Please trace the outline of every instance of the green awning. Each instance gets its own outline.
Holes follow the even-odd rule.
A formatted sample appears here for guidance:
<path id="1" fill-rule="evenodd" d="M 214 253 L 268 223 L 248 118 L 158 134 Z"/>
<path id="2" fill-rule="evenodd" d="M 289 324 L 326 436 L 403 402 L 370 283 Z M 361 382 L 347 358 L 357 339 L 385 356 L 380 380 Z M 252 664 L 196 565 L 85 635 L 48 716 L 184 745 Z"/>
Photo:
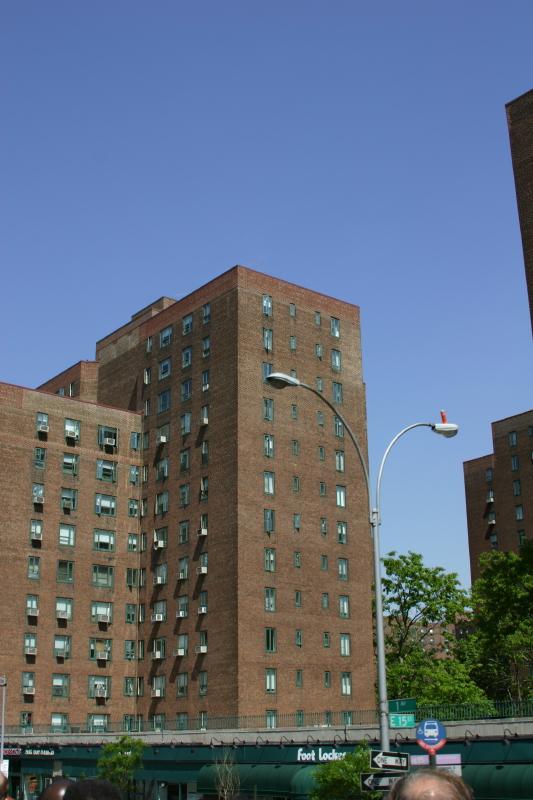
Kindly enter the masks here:
<path id="1" fill-rule="evenodd" d="M 474 791 L 476 800 L 533 800 L 533 763 L 529 764 L 473 765 L 463 765 L 462 775 L 465 782 L 471 786 Z M 531 756 L 533 761 L 533 747 Z"/>
<path id="2" fill-rule="evenodd" d="M 239 773 L 240 785 L 240 791 L 244 793 L 255 793 L 283 796 L 307 796 L 313 785 L 312 780 L 312 774 L 315 768 L 310 766 L 287 764 L 273 764 L 269 765 L 259 764 L 257 765 L 235 765 Z M 217 794 L 216 780 L 217 776 L 216 765 L 203 766 L 199 771 L 197 781 L 197 791 L 206 794 Z"/>

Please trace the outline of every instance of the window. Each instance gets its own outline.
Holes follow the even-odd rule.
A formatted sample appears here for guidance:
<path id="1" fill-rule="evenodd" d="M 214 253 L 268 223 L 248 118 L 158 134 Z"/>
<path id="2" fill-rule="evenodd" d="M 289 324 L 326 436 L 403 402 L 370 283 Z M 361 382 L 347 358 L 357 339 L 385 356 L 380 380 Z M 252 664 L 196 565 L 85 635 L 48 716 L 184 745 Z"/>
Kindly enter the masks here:
<path id="1" fill-rule="evenodd" d="M 193 329 L 193 318 L 192 314 L 188 314 L 183 317 L 182 322 L 182 334 L 187 335 L 191 333 Z"/>
<path id="2" fill-rule="evenodd" d="M 140 449 L 141 434 L 134 431 L 130 433 L 130 449 L 136 451 Z"/>
<path id="3" fill-rule="evenodd" d="M 271 352 L 273 349 L 273 333 L 272 329 L 263 328 L 262 333 L 262 341 L 264 349 L 268 352 Z"/>
<path id="4" fill-rule="evenodd" d="M 28 578 L 31 578 L 33 580 L 38 580 L 41 576 L 41 559 L 37 556 L 28 556 Z"/>
<path id="5" fill-rule="evenodd" d="M 519 547 L 520 547 L 525 543 L 527 538 L 525 530 L 518 530 L 517 533 L 518 539 L 518 543 Z"/>
<path id="6" fill-rule="evenodd" d="M 179 507 L 187 507 L 190 503 L 190 484 L 186 483 L 179 486 Z"/>
<path id="7" fill-rule="evenodd" d="M 275 531 L 275 513 L 274 509 L 264 509 L 264 531 L 269 534 Z"/>
<path id="8" fill-rule="evenodd" d="M 177 674 L 176 684 L 177 688 L 177 697 L 179 698 L 187 696 L 188 690 L 188 673 L 183 672 Z"/>
<path id="9" fill-rule="evenodd" d="M 64 424 L 64 431 L 66 439 L 76 441 L 80 439 L 81 429 L 81 422 L 78 420 L 70 419 L 66 418 Z"/>
<path id="10" fill-rule="evenodd" d="M 328 532 L 328 522 L 327 518 L 323 517 L 321 518 L 320 519 L 320 531 L 321 535 L 326 536 Z"/>
<path id="11" fill-rule="evenodd" d="M 64 512 L 68 512 L 71 510 L 75 510 L 78 506 L 78 490 L 72 488 L 62 487 L 61 489 L 60 504 L 61 508 Z"/>
<path id="12" fill-rule="evenodd" d="M 67 524 L 61 523 L 59 525 L 59 545 L 66 546 L 74 546 L 75 542 L 75 526 Z"/>
<path id="13" fill-rule="evenodd" d="M 34 504 L 42 504 L 44 501 L 44 484 L 36 483 L 32 483 L 32 499 Z"/>
<path id="14" fill-rule="evenodd" d="M 70 658 L 71 652 L 71 637 L 67 635 L 55 635 L 54 638 L 53 653 L 56 658 Z"/>
<path id="15" fill-rule="evenodd" d="M 208 425 L 209 421 L 209 405 L 204 405 L 201 407 L 200 418 L 200 422 L 201 426 Z"/>
<path id="16" fill-rule="evenodd" d="M 347 523 L 344 521 L 337 521 L 337 540 L 339 544 L 347 544 Z"/>
<path id="17" fill-rule="evenodd" d="M 89 638 L 89 657 L 91 660 L 102 661 L 106 661 L 111 659 L 112 647 L 112 640 L 107 638 Z"/>
<path id="18" fill-rule="evenodd" d="M 324 427 L 325 421 L 324 413 L 321 411 L 317 411 L 316 413 L 317 423 L 319 427 Z"/>
<path id="19" fill-rule="evenodd" d="M 192 346 L 187 347 L 182 349 L 182 368 L 186 368 L 192 366 Z"/>
<path id="20" fill-rule="evenodd" d="M 511 458 L 511 471 L 518 471 L 519 469 L 519 456 L 517 455 L 512 455 Z"/>
<path id="21" fill-rule="evenodd" d="M 135 640 L 124 640 L 124 656 L 125 660 L 135 660 L 136 656 L 136 644 Z"/>
<path id="22" fill-rule="evenodd" d="M 516 496 L 520 496 L 521 494 L 521 483 L 520 479 L 518 479 L 513 481 L 513 495 Z"/>
<path id="23" fill-rule="evenodd" d="M 55 613 L 57 619 L 70 620 L 72 619 L 73 611 L 73 602 L 72 598 L 57 597 L 55 604 Z"/>
<path id="24" fill-rule="evenodd" d="M 91 621 L 99 623 L 110 623 L 112 619 L 113 604 L 109 602 L 95 601 L 91 603 Z"/>
<path id="25" fill-rule="evenodd" d="M 265 671 L 265 689 L 266 693 L 274 694 L 276 691 L 277 671 L 273 668 L 266 668 Z"/>
<path id="26" fill-rule="evenodd" d="M 135 465 L 130 465 L 129 470 L 129 483 L 136 486 L 139 485 L 139 476 L 140 474 L 139 467 Z"/>
<path id="27" fill-rule="evenodd" d="M 51 727 L 53 731 L 59 731 L 64 732 L 68 730 L 68 726 L 69 722 L 68 714 L 55 712 L 51 714 L 50 728 Z"/>
<path id="28" fill-rule="evenodd" d="M 517 445 L 517 432 L 515 431 L 510 431 L 508 435 L 508 443 L 510 447 L 513 447 Z"/>
<path id="29" fill-rule="evenodd" d="M 322 360 L 323 356 L 323 348 L 321 343 L 316 343 L 315 346 L 315 355 L 317 359 Z"/>
<path id="30" fill-rule="evenodd" d="M 207 369 L 202 371 L 201 380 L 201 386 L 202 392 L 208 391 L 210 386 L 210 373 L 209 369 Z"/>
<path id="31" fill-rule="evenodd" d="M 301 552 L 299 551 L 294 551 L 293 554 L 293 566 L 296 568 L 301 568 L 302 561 Z"/>
<path id="32" fill-rule="evenodd" d="M 47 413 L 43 412 L 37 412 L 36 417 L 36 428 L 37 434 L 47 434 L 49 430 L 49 417 Z"/>
<path id="33" fill-rule="evenodd" d="M 200 533 L 203 531 L 207 533 L 208 529 L 208 514 L 204 512 L 200 516 Z"/>
<path id="34" fill-rule="evenodd" d="M 493 469 L 491 468 L 487 468 L 485 472 L 485 478 L 486 482 L 491 482 L 493 479 Z"/>
<path id="35" fill-rule="evenodd" d="M 118 428 L 105 425 L 98 425 L 98 445 L 103 448 L 113 448 L 117 447 L 118 437 Z"/>
<path id="36" fill-rule="evenodd" d="M 301 629 L 296 629 L 295 634 L 295 644 L 298 648 L 303 646 L 303 633 Z"/>
<path id="37" fill-rule="evenodd" d="M 275 473 L 268 471 L 264 471 L 263 475 L 264 481 L 264 493 L 267 495 L 274 495 L 275 479 Z"/>
<path id="38" fill-rule="evenodd" d="M 36 634 L 30 633 L 24 633 L 24 651 L 25 655 L 36 655 L 37 651 L 37 638 Z"/>
<path id="39" fill-rule="evenodd" d="M 178 541 L 181 545 L 189 541 L 189 520 L 184 520 L 179 522 L 178 531 Z"/>
<path id="40" fill-rule="evenodd" d="M 210 303 L 207 303 L 202 306 L 201 312 L 202 314 L 202 324 L 206 324 L 210 322 L 211 318 L 211 308 Z"/>
<path id="41" fill-rule="evenodd" d="M 187 379 L 181 382 L 181 386 L 180 393 L 181 401 L 184 402 L 192 398 L 192 379 Z"/>
<path id="42" fill-rule="evenodd" d="M 268 626 L 265 630 L 265 652 L 276 652 L 276 629 Z"/>
<path id="43" fill-rule="evenodd" d="M 315 380 L 315 386 L 317 391 L 322 393 L 323 391 L 324 385 L 322 377 L 318 376 L 317 376 Z"/>
<path id="44" fill-rule="evenodd" d="M 157 403 L 157 412 L 160 413 L 166 412 L 170 409 L 171 401 L 171 393 L 170 389 L 167 389 L 158 394 Z"/>
<path id="45" fill-rule="evenodd" d="M 96 462 L 96 478 L 103 481 L 112 482 L 116 482 L 117 472 L 117 466 L 116 462 L 99 459 Z"/>
<path id="46" fill-rule="evenodd" d="M 294 420 L 298 419 L 298 406 L 295 404 L 291 404 L 291 418 Z"/>
<path id="47" fill-rule="evenodd" d="M 201 444 L 200 452 L 201 458 L 201 465 L 207 465 L 209 462 L 209 441 L 204 439 Z"/>
<path id="48" fill-rule="evenodd" d="M 264 610 L 267 612 L 276 612 L 276 589 L 272 587 L 266 587 L 264 590 Z"/>
<path id="49" fill-rule="evenodd" d="M 274 436 L 270 434 L 264 434 L 263 441 L 263 455 L 271 459 L 274 455 Z"/>
<path id="50" fill-rule="evenodd" d="M 91 676 L 88 677 L 88 694 L 89 698 L 108 698 L 110 691 L 110 678 L 106 676 Z"/>
<path id="51" fill-rule="evenodd" d="M 208 593 L 205 589 L 199 593 L 198 599 L 199 613 L 201 608 L 203 613 L 207 612 L 208 606 Z"/>
<path id="52" fill-rule="evenodd" d="M 264 567 L 265 571 L 271 572 L 275 572 L 276 568 L 276 553 L 275 548 L 264 548 Z"/>
<path id="53" fill-rule="evenodd" d="M 299 440 L 293 439 L 291 443 L 291 451 L 293 456 L 298 456 L 300 453 L 300 444 Z"/>
<path id="54" fill-rule="evenodd" d="M 333 403 L 339 404 L 343 404 L 343 385 L 338 382 L 332 382 L 332 399 Z"/>
<path id="55" fill-rule="evenodd" d="M 162 549 L 167 546 L 168 532 L 167 527 L 162 527 L 154 530 L 154 547 L 157 549 Z"/>
<path id="56" fill-rule="evenodd" d="M 127 533 L 127 552 L 139 552 L 139 533 Z"/>
<path id="57" fill-rule="evenodd" d="M 329 565 L 328 555 L 326 554 L 322 554 L 320 564 L 321 562 L 321 570 L 324 571 L 328 571 Z"/>
<path id="58" fill-rule="evenodd" d="M 200 480 L 200 501 L 207 501 L 208 499 L 209 484 L 209 480 L 207 476 L 203 476 Z"/>
<path id="59" fill-rule="evenodd" d="M 319 495 L 322 496 L 326 496 L 327 492 L 327 486 L 325 482 L 320 480 L 319 485 Z"/>
<path id="60" fill-rule="evenodd" d="M 155 503 L 155 514 L 157 515 L 162 514 L 168 512 L 169 504 L 169 495 L 168 491 L 164 491 L 156 494 Z"/>
<path id="61" fill-rule="evenodd" d="M 339 558 L 337 564 L 338 562 L 338 576 L 340 580 L 344 581 L 348 581 L 348 559 L 343 558 Z"/>
<path id="62" fill-rule="evenodd" d="M 98 551 L 111 552 L 115 550 L 115 531 L 110 531 L 98 529 L 93 529 L 93 549 Z"/>
<path id="63" fill-rule="evenodd" d="M 36 595 L 30 594 L 26 596 L 26 612 L 28 616 L 37 616 L 39 612 L 39 597 Z"/>
<path id="64" fill-rule="evenodd" d="M 273 421 L 274 417 L 274 403 L 273 399 L 269 398 L 263 398 L 263 419 L 267 421 Z"/>
<path id="65" fill-rule="evenodd" d="M 41 447 L 34 448 L 33 464 L 35 468 L 40 469 L 44 469 L 45 467 L 46 453 L 46 449 Z"/>
<path id="66" fill-rule="evenodd" d="M 351 652 L 351 638 L 349 633 L 340 633 L 340 652 L 341 656 L 350 656 Z"/>
<path id="67" fill-rule="evenodd" d="M 293 335 L 291 335 L 289 339 L 289 348 L 291 352 L 295 352 L 297 349 L 297 337 Z"/>
<path id="68" fill-rule="evenodd" d="M 293 303 L 289 303 L 289 315 L 294 318 L 296 317 L 296 305 Z"/>
<path id="69" fill-rule="evenodd" d="M 336 485 L 336 503 L 337 507 L 344 508 L 346 505 L 346 487 L 341 485 Z"/>
<path id="70" fill-rule="evenodd" d="M 265 719 L 265 726 L 269 729 L 273 729 L 277 728 L 277 711 L 273 709 L 266 710 Z"/>
<path id="71" fill-rule="evenodd" d="M 142 444 L 143 450 L 148 450 L 150 441 L 149 435 L 149 431 L 145 431 L 142 435 Z"/>
<path id="72" fill-rule="evenodd" d="M 167 582 L 167 564 L 163 563 L 156 566 L 154 570 L 154 574 L 153 583 L 155 586 L 160 585 L 165 585 Z"/>
<path id="73" fill-rule="evenodd" d="M 151 413 L 151 399 L 147 397 L 144 401 L 144 416 L 146 417 L 150 415 Z"/>
<path id="74" fill-rule="evenodd" d="M 109 495 L 98 493 L 95 496 L 95 513 L 104 516 L 116 516 L 116 497 Z"/>
<path id="75" fill-rule="evenodd" d="M 302 607 L 302 594 L 301 590 L 295 590 L 294 595 L 294 601 L 295 607 L 299 608 Z"/>
<path id="76" fill-rule="evenodd" d="M 341 351 L 332 348 L 331 353 L 331 366 L 332 370 L 337 371 L 341 371 L 342 365 L 342 360 Z"/>
<path id="77" fill-rule="evenodd" d="M 341 694 L 344 696 L 351 696 L 351 672 L 341 672 Z"/>
<path id="78" fill-rule="evenodd" d="M 156 478 L 157 481 L 163 481 L 167 479 L 169 474 L 169 461 L 167 457 L 165 457 L 156 462 L 155 466 Z M 182 455 L 180 453 L 180 468 L 181 470 Z M 188 456 L 189 450 L 181 452 L 186 452 Z M 187 466 L 188 469 L 188 463 Z"/>
<path id="79" fill-rule="evenodd" d="M 524 512 L 523 507 L 522 505 L 518 505 L 516 506 L 515 507 L 515 519 L 518 521 L 522 521 L 524 518 Z"/>
<path id="80" fill-rule="evenodd" d="M 338 472 L 344 472 L 345 468 L 345 454 L 343 450 L 335 450 L 335 467 Z"/>
<path id="81" fill-rule="evenodd" d="M 159 336 L 159 347 L 162 348 L 169 346 L 172 340 L 172 336 L 173 332 L 172 326 L 169 326 L 160 331 Z"/>
<path id="82" fill-rule="evenodd" d="M 322 609 L 328 609 L 329 607 L 329 593 L 325 592 L 321 594 L 321 605 Z"/>
<path id="83" fill-rule="evenodd" d="M 335 416 L 334 419 L 334 432 L 335 436 L 339 438 L 343 438 L 344 436 L 344 425 L 342 421 L 339 417 Z"/>
<path id="84" fill-rule="evenodd" d="M 273 367 L 272 363 L 267 362 L 263 362 L 262 365 L 262 376 L 263 382 L 267 382 L 266 381 L 268 377 L 272 372 L 273 371 Z"/>
<path id="85" fill-rule="evenodd" d="M 301 514 L 299 513 L 294 513 L 293 516 L 293 530 L 297 532 L 298 531 L 300 531 L 301 527 Z"/>
<path id="86" fill-rule="evenodd" d="M 340 338 L 340 320 L 334 317 L 330 317 L 330 332 L 333 337 Z"/>
<path id="87" fill-rule="evenodd" d="M 298 493 L 300 492 L 300 477 L 298 476 L 293 476 L 291 481 L 292 489 L 293 492 Z"/>
<path id="88" fill-rule="evenodd" d="M 262 300 L 262 308 L 264 316 L 271 317 L 273 310 L 273 303 L 272 298 L 269 294 L 264 294 Z"/>
<path id="89" fill-rule="evenodd" d="M 92 585 L 102 588 L 112 588 L 114 584 L 114 567 L 107 565 L 92 565 Z"/>
<path id="90" fill-rule="evenodd" d="M 170 376 L 171 372 L 171 358 L 167 358 L 159 362 L 158 371 L 158 377 L 160 381 Z"/>
<path id="91" fill-rule="evenodd" d="M 186 618 L 188 615 L 188 595 L 179 595 L 177 601 L 177 616 L 180 618 Z"/>
<path id="92" fill-rule="evenodd" d="M 150 385 L 152 380 L 152 372 L 151 367 L 145 367 L 143 371 L 143 385 Z"/>
<path id="93" fill-rule="evenodd" d="M 316 326 L 319 327 L 321 326 L 321 312 L 319 311 L 315 311 L 314 314 L 314 321 Z"/>
<path id="94" fill-rule="evenodd" d="M 191 432 L 192 415 L 191 412 L 187 412 L 182 414 L 180 420 L 181 434 L 184 435 L 190 434 Z"/>
<path id="95" fill-rule="evenodd" d="M 350 615 L 349 610 L 349 597 L 344 595 L 339 597 L 339 614 L 341 618 L 349 618 Z"/>
<path id="96" fill-rule="evenodd" d="M 106 731 L 108 727 L 109 715 L 105 714 L 89 714 L 87 718 L 87 724 L 89 731 L 94 732 L 99 732 Z"/>
<path id="97" fill-rule="evenodd" d="M 128 624 L 136 624 L 136 614 L 137 608 L 136 604 L 126 603 L 125 608 L 125 622 Z"/>
<path id="98" fill-rule="evenodd" d="M 52 674 L 52 697 L 58 697 L 67 698 L 69 697 L 70 677 L 68 674 Z"/>
<path id="99" fill-rule="evenodd" d="M 323 682 L 324 688 L 331 688 L 331 675 L 330 671 L 325 671 L 323 674 Z"/>
<path id="100" fill-rule="evenodd" d="M 57 582 L 73 583 L 74 564 L 72 561 L 62 560 L 58 560 L 57 565 L 56 578 Z"/>

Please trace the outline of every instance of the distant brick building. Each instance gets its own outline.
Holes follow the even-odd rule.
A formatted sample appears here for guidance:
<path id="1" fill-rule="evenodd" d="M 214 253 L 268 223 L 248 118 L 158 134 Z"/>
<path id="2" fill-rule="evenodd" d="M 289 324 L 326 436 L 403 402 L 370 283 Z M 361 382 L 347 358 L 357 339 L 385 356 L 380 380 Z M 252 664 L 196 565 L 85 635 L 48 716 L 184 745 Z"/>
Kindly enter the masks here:
<path id="1" fill-rule="evenodd" d="M 527 538 L 533 538 L 533 410 L 492 423 L 493 453 L 463 463 L 464 473 L 470 560 L 472 581 L 479 577 L 479 555 L 491 549 L 501 549 L 505 551 L 517 551 L 521 543 Z"/>
<path id="2" fill-rule="evenodd" d="M 259 726 L 275 727 L 281 719 L 302 725 L 313 711 L 319 723 L 352 722 L 354 710 L 375 707 L 371 603 L 372 558 L 366 493 L 361 470 L 339 420 L 312 393 L 296 389 L 276 390 L 264 381 L 270 371 L 292 371 L 337 404 L 366 451 L 366 419 L 358 307 L 237 266 L 177 302 L 165 297 L 134 315 L 131 321 L 97 343 L 96 361 L 77 364 L 35 390 L 1 386 L 3 476 L 1 534 L 7 558 L 0 570 L 13 602 L 0 608 L 3 629 L 14 629 L 12 652 L 0 657 L 0 669 L 19 690 L 10 691 L 9 724 L 82 725 L 183 729 L 209 726 L 210 721 L 254 715 Z M 68 656 L 58 657 L 58 646 L 71 648 Z"/>
<path id="3" fill-rule="evenodd" d="M 533 331 L 533 90 L 531 90 L 506 105 L 507 116 L 518 209 L 524 256 L 524 260 L 532 327 Z"/>

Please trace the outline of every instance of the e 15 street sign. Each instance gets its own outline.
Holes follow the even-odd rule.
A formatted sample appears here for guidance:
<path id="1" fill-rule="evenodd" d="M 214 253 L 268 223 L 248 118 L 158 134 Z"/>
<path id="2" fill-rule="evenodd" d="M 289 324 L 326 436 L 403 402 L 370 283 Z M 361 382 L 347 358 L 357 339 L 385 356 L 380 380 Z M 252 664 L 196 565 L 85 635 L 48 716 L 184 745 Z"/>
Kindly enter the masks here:
<path id="1" fill-rule="evenodd" d="M 409 754 L 407 753 L 372 750 L 370 752 L 370 769 L 391 770 L 395 772 L 407 772 L 409 769 Z"/>
<path id="2" fill-rule="evenodd" d="M 416 723 L 415 720 L 415 713 L 389 713 L 389 723 L 391 728 L 401 728 L 414 727 Z"/>

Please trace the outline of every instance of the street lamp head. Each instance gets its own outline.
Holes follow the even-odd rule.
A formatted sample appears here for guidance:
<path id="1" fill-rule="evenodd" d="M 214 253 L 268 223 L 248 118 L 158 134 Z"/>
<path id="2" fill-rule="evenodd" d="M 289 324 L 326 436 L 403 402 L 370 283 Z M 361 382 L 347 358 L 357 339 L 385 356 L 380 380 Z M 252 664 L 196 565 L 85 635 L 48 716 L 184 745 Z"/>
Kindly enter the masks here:
<path id="1" fill-rule="evenodd" d="M 287 386 L 299 386 L 301 382 L 296 378 L 290 375 L 284 373 L 278 372 L 274 372 L 269 374 L 266 378 L 267 382 L 275 388 L 281 389 Z"/>
<path id="2" fill-rule="evenodd" d="M 441 418 L 441 422 L 431 425 L 432 430 L 436 433 L 442 435 L 447 438 L 451 438 L 457 434 L 459 429 L 458 425 L 448 422 L 447 415 L 445 411 L 440 411 Z"/>

